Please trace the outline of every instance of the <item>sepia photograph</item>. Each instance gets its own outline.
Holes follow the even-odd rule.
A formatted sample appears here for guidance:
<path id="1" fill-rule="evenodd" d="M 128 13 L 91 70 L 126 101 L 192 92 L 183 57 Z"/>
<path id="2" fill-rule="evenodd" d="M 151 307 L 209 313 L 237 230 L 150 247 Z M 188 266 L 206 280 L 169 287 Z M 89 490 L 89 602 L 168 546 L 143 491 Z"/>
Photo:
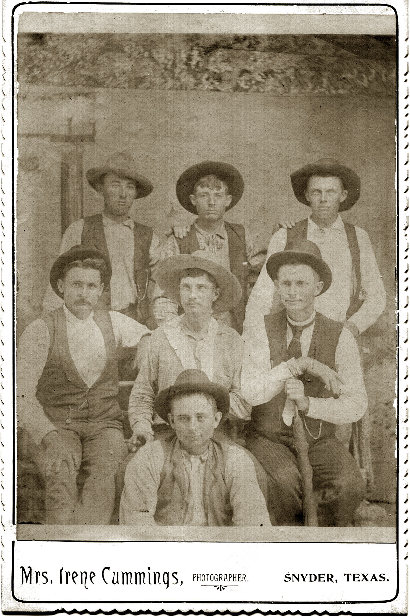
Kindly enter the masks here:
<path id="1" fill-rule="evenodd" d="M 101 584 L 101 602 L 127 601 L 131 591 L 150 601 L 207 605 L 207 601 L 239 603 L 329 603 L 328 611 L 340 611 L 340 601 L 376 603 L 379 610 L 399 612 L 390 603 L 399 596 L 400 489 L 398 470 L 397 258 L 398 250 L 398 11 L 386 5 L 241 6 L 189 9 L 185 6 L 79 3 L 23 3 L 12 10 L 13 210 L 6 211 L 13 228 L 14 416 L 9 445 L 13 462 L 14 496 L 8 495 L 14 532 L 11 604 L 16 611 L 67 608 L 94 601 Z M 284 559 L 276 594 L 264 577 L 268 558 L 280 559 L 289 544 L 294 561 Z M 333 552 L 338 569 L 323 565 Z M 125 550 L 138 550 L 140 560 L 132 561 Z M 309 563 L 309 544 L 318 552 Z M 196 553 L 204 559 L 192 568 Z"/>

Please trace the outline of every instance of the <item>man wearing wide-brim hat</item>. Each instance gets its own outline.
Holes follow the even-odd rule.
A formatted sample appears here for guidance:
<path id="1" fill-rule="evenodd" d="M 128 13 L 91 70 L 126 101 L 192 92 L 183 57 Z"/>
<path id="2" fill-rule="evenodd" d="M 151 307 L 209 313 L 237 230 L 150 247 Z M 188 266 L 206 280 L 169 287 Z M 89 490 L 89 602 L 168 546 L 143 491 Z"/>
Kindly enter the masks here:
<path id="1" fill-rule="evenodd" d="M 179 374 L 173 383 L 159 393 L 155 400 L 154 408 L 157 414 L 171 425 L 173 431 L 168 437 L 147 443 L 139 450 L 127 466 L 120 508 L 120 523 L 130 525 L 249 526 L 271 526 L 264 496 L 257 481 L 267 479 L 258 464 L 245 449 L 227 440 L 220 440 L 215 437 L 215 431 L 223 416 L 228 415 L 230 408 L 230 395 L 227 389 L 207 376 L 202 370 L 188 369 Z"/>
<path id="2" fill-rule="evenodd" d="M 242 393 L 253 408 L 247 446 L 263 466 L 268 475 L 270 499 L 267 506 L 280 525 L 300 524 L 302 517 L 301 478 L 297 462 L 292 426 L 296 406 L 302 418 L 304 433 L 309 445 L 309 457 L 313 472 L 313 485 L 320 502 L 319 518 L 323 525 L 348 526 L 353 524 L 354 514 L 364 495 L 364 483 L 358 466 L 346 447 L 336 437 L 336 426 L 361 419 L 366 410 L 367 401 L 357 344 L 353 335 L 342 323 L 330 319 L 315 309 L 315 301 L 332 286 L 332 273 L 316 244 L 308 240 L 299 240 L 288 244 L 285 250 L 271 255 L 266 262 L 266 272 L 274 283 L 283 307 L 281 311 L 267 315 L 245 337 L 242 373 Z"/>
<path id="3" fill-rule="evenodd" d="M 103 212 L 74 221 L 66 230 L 61 241 L 60 253 L 64 253 L 73 246 L 79 244 L 96 248 L 106 254 L 110 261 L 112 272 L 110 284 L 105 287 L 100 303 L 110 309 L 120 311 L 141 322 L 147 323 L 149 318 L 149 302 L 151 270 L 159 258 L 158 250 L 160 241 L 151 228 L 136 222 L 131 218 L 130 213 L 134 200 L 144 198 L 152 192 L 153 186 L 149 180 L 139 173 L 138 164 L 131 154 L 122 151 L 114 154 L 100 164 L 88 169 L 86 176 L 88 183 L 103 198 Z M 44 302 L 45 310 L 51 310 L 62 303 L 49 287 Z"/>
<path id="4" fill-rule="evenodd" d="M 250 415 L 250 408 L 240 393 L 240 378 L 242 347 L 242 339 L 236 331 L 215 318 L 222 312 L 231 310 L 241 300 L 241 290 L 239 282 L 233 274 L 216 262 L 204 257 L 202 251 L 188 255 L 177 255 L 160 262 L 155 273 L 155 279 L 168 298 L 178 303 L 183 313 L 166 322 L 153 332 L 149 346 L 148 354 L 135 381 L 129 400 L 129 419 L 133 434 L 131 441 L 134 445 L 154 438 L 153 422 L 154 400 L 158 392 L 170 386 L 182 370 L 194 368 L 201 369 L 213 380 L 226 388 L 230 394 L 231 415 L 247 420 Z"/>
<path id="5" fill-rule="evenodd" d="M 203 252 L 205 257 L 209 252 L 224 267 L 232 272 L 239 280 L 242 290 L 242 299 L 229 312 L 219 313 L 218 318 L 241 333 L 248 293 L 248 277 L 250 268 L 261 270 L 261 256 L 256 250 L 242 225 L 225 221 L 225 214 L 239 202 L 244 190 L 244 182 L 241 174 L 232 164 L 219 161 L 204 161 L 188 168 L 180 176 L 176 185 L 176 194 L 179 202 L 185 210 L 197 216 L 194 222 L 188 227 L 174 228 L 173 233 L 162 246 L 162 259 L 177 254 L 190 254 L 199 250 Z M 168 307 L 169 316 L 175 315 L 178 307 L 174 304 Z"/>
<path id="6" fill-rule="evenodd" d="M 371 243 L 368 234 L 363 229 L 342 220 L 340 213 L 351 209 L 360 197 L 360 178 L 352 169 L 334 159 L 325 158 L 304 166 L 291 174 L 292 189 L 297 200 L 311 208 L 311 216 L 300 221 L 290 228 L 281 228 L 272 237 L 268 247 L 267 258 L 272 254 L 284 250 L 289 243 L 301 239 L 311 240 L 319 246 L 323 257 L 332 271 L 332 286 L 316 300 L 316 308 L 325 315 L 337 321 L 344 322 L 346 327 L 356 336 L 374 324 L 385 308 L 385 290 Z M 261 316 L 279 308 L 278 295 L 273 293 L 274 285 L 264 266 L 252 291 L 247 304 L 244 331 L 251 329 Z"/>
<path id="7" fill-rule="evenodd" d="M 114 509 L 116 475 L 126 452 L 122 423 L 122 413 L 118 404 L 118 352 L 120 348 L 137 349 L 142 338 L 149 333 L 147 327 L 121 313 L 97 308 L 100 298 L 111 277 L 111 266 L 107 255 L 91 247 L 78 245 L 72 247 L 57 258 L 50 271 L 50 285 L 63 302 L 62 306 L 31 323 L 20 337 L 18 349 L 17 374 L 18 409 L 19 426 L 30 434 L 45 486 L 45 522 L 49 524 L 109 524 Z M 80 470 L 84 479 L 82 488 L 79 493 L 77 483 Z"/>

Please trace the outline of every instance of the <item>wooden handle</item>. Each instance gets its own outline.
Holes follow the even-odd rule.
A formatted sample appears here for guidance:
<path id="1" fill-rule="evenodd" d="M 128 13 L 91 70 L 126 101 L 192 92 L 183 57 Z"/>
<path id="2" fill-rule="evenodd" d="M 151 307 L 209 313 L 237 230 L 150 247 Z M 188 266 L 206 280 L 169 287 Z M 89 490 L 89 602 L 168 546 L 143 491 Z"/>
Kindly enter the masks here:
<path id="1" fill-rule="evenodd" d="M 313 472 L 308 455 L 309 446 L 307 441 L 303 423 L 298 411 L 295 406 L 295 413 L 293 423 L 293 432 L 299 470 L 302 480 L 304 525 L 307 526 L 318 526 L 317 509 L 313 488 Z"/>

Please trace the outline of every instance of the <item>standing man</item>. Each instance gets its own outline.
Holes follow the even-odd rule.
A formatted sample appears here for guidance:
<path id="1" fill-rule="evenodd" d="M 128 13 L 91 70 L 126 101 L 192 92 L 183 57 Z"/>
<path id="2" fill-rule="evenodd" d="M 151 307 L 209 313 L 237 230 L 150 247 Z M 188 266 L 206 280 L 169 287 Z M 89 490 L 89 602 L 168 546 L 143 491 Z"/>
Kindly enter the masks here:
<path id="1" fill-rule="evenodd" d="M 332 271 L 332 286 L 316 300 L 316 308 L 326 316 L 343 323 L 356 337 L 374 323 L 384 310 L 386 298 L 384 287 L 370 240 L 366 231 L 342 220 L 340 212 L 348 210 L 355 204 L 360 195 L 360 179 L 354 171 L 332 159 L 322 159 L 298 170 L 291 175 L 292 187 L 297 200 L 311 207 L 311 216 L 300 221 L 291 229 L 281 228 L 272 236 L 267 253 L 267 260 L 270 255 L 284 250 L 288 244 L 305 238 L 318 244 L 322 256 Z M 269 312 L 280 309 L 278 293 L 273 292 L 275 287 L 264 266 L 252 291 L 247 305 L 244 329 L 245 333 L 251 330 Z"/>
<path id="2" fill-rule="evenodd" d="M 118 349 L 124 347 L 136 349 L 141 339 L 150 332 L 145 326 L 120 313 L 97 309 L 98 302 L 111 277 L 111 267 L 107 255 L 94 249 L 78 245 L 72 248 L 57 258 L 50 272 L 50 284 L 54 291 L 63 301 L 63 305 L 52 312 L 32 322 L 23 333 L 19 342 L 17 368 L 18 417 L 20 426 L 28 431 L 37 447 L 37 460 L 45 482 L 45 516 L 47 524 L 108 524 L 113 513 L 115 498 L 115 481 L 119 465 L 126 454 L 126 449 L 122 426 L 122 414 L 118 404 Z M 83 480 L 82 490 L 78 490 L 79 477 Z"/>
<path id="3" fill-rule="evenodd" d="M 285 250 L 271 255 L 266 264 L 267 274 L 274 283 L 285 310 L 264 316 L 264 322 L 254 327 L 245 339 L 242 375 L 242 392 L 247 401 L 254 405 L 247 446 L 263 466 L 268 476 L 268 508 L 279 524 L 290 525 L 300 523 L 302 510 L 301 478 L 298 467 L 291 425 L 296 407 L 302 417 L 306 439 L 309 445 L 309 458 L 313 471 L 313 486 L 319 498 L 321 523 L 325 526 L 348 526 L 352 524 L 354 513 L 364 495 L 364 483 L 358 466 L 346 447 L 335 436 L 336 426 L 360 419 L 366 411 L 367 401 L 357 344 L 350 330 L 341 323 L 330 319 L 315 310 L 315 300 L 326 293 L 332 283 L 331 270 L 322 258 L 317 245 L 307 239 L 287 245 Z"/>
<path id="4" fill-rule="evenodd" d="M 152 525 L 229 526 L 270 526 L 270 521 L 264 497 L 258 484 L 257 464 L 245 449 L 229 441 L 220 441 L 213 435 L 222 417 L 229 412 L 230 398 L 228 390 L 215 382 L 211 382 L 203 371 L 192 369 L 182 372 L 171 386 L 160 392 L 155 401 L 155 409 L 158 415 L 171 424 L 172 432 L 169 437 L 144 444 L 127 466 L 124 489 L 120 509 L 120 524 Z"/>
<path id="5" fill-rule="evenodd" d="M 112 268 L 112 277 L 110 283 L 104 290 L 102 297 L 104 307 L 121 312 L 145 324 L 149 317 L 149 284 L 152 268 L 158 260 L 159 240 L 151 228 L 136 222 L 130 216 L 130 210 L 134 200 L 145 197 L 151 193 L 153 189 L 151 182 L 136 171 L 137 164 L 129 153 L 115 153 L 101 166 L 89 169 L 86 174 L 88 182 L 104 200 L 103 213 L 86 217 L 72 223 L 64 233 L 60 248 L 60 254 L 65 252 L 73 246 L 80 244 L 98 249 L 108 257 Z M 47 311 L 61 305 L 61 301 L 49 286 L 43 305 Z"/>
<path id="6" fill-rule="evenodd" d="M 182 307 L 183 314 L 166 322 L 151 334 L 149 348 L 133 387 L 129 401 L 129 419 L 133 434 L 131 441 L 134 445 L 153 439 L 154 400 L 159 392 L 173 384 L 180 372 L 187 369 L 199 369 L 206 373 L 209 378 L 229 390 L 231 414 L 240 419 L 249 420 L 251 409 L 242 397 L 240 381 L 242 354 L 242 340 L 238 332 L 216 319 L 213 315 L 229 311 L 241 301 L 241 290 L 237 277 L 219 264 L 202 257 L 202 250 L 192 255 L 177 255 L 160 262 L 155 273 L 155 278 L 167 297 Z"/>
<path id="7" fill-rule="evenodd" d="M 241 197 L 244 189 L 243 178 L 237 169 L 228 163 L 209 161 L 204 161 L 185 170 L 177 181 L 176 192 L 180 204 L 188 211 L 198 216 L 190 227 L 182 232 L 183 237 L 175 237 L 176 230 L 164 244 L 162 252 L 162 259 L 177 254 L 190 254 L 197 251 L 203 251 L 205 257 L 211 252 L 211 258 L 230 271 L 238 278 L 242 291 L 242 299 L 229 313 L 219 314 L 218 318 L 241 333 L 248 293 L 248 277 L 249 267 L 261 265 L 248 238 L 242 225 L 224 221 L 225 213 L 237 204 Z M 171 314 L 177 314 L 177 304 L 167 310 Z"/>

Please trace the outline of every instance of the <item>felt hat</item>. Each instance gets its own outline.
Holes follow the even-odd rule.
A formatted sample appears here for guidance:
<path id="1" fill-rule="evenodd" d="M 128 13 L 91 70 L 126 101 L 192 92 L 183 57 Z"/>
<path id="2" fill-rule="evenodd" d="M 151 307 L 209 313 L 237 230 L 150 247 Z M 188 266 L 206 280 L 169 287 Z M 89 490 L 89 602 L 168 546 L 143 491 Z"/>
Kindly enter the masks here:
<path id="1" fill-rule="evenodd" d="M 213 305 L 213 312 L 218 313 L 232 310 L 240 301 L 242 294 L 241 287 L 237 277 L 228 270 L 210 258 L 211 254 L 204 251 L 197 251 L 191 254 L 184 254 L 169 257 L 160 262 L 157 266 L 153 276 L 155 280 L 168 298 L 180 305 L 180 296 L 179 289 L 180 275 L 183 270 L 190 269 L 198 269 L 203 270 L 209 274 L 214 278 L 219 289 L 219 296 Z"/>
<path id="2" fill-rule="evenodd" d="M 102 281 L 105 287 L 108 285 L 111 278 L 111 265 L 108 256 L 102 252 L 92 247 L 79 245 L 75 245 L 57 258 L 52 267 L 50 273 L 50 285 L 58 296 L 62 297 L 57 285 L 57 281 L 62 278 L 65 267 L 70 263 L 77 261 L 83 261 L 87 259 L 103 259 L 106 265 L 106 275 Z"/>
<path id="3" fill-rule="evenodd" d="M 211 381 L 203 371 L 196 369 L 188 369 L 179 374 L 173 385 L 162 391 L 158 394 L 154 403 L 154 410 L 163 420 L 168 421 L 168 414 L 171 412 L 170 405 L 171 400 L 178 395 L 186 393 L 205 393 L 211 395 L 216 401 L 217 408 L 223 415 L 229 413 L 230 404 L 229 393 L 226 388 Z"/>
<path id="4" fill-rule="evenodd" d="M 240 199 L 243 193 L 244 187 L 244 182 L 242 176 L 236 168 L 232 165 L 227 163 L 214 161 L 205 161 L 194 165 L 185 170 L 178 179 L 176 186 L 176 195 L 181 205 L 187 210 L 195 214 L 197 213 L 195 208 L 191 202 L 190 197 L 193 192 L 194 187 L 198 180 L 203 177 L 209 175 L 214 175 L 224 182 L 228 185 L 229 193 L 232 197 L 231 203 L 227 209 L 231 209 Z"/>
<path id="5" fill-rule="evenodd" d="M 344 211 L 350 209 L 360 197 L 360 178 L 353 170 L 343 165 L 336 160 L 329 158 L 324 158 L 307 165 L 292 173 L 290 177 L 294 193 L 297 199 L 304 204 L 309 205 L 305 195 L 308 179 L 314 175 L 321 175 L 338 177 L 342 180 L 344 188 L 348 193 L 346 199 L 340 205 L 339 211 Z"/>
<path id="6" fill-rule="evenodd" d="M 330 268 L 322 258 L 320 250 L 316 244 L 308 240 L 300 240 L 295 242 L 290 242 L 283 251 L 272 254 L 267 261 L 266 265 L 266 269 L 273 282 L 276 278 L 279 267 L 288 263 L 297 263 L 306 264 L 312 267 L 317 273 L 323 283 L 323 287 L 320 294 L 324 293 L 330 286 L 332 281 L 332 274 Z"/>
<path id="7" fill-rule="evenodd" d="M 135 184 L 137 192 L 136 199 L 144 197 L 150 194 L 153 189 L 152 183 L 146 178 L 135 171 L 138 165 L 132 156 L 126 152 L 118 152 L 110 156 L 102 166 L 92 168 L 86 171 L 86 176 L 89 183 L 95 190 L 98 190 L 98 186 L 103 176 L 108 173 L 114 173 L 123 178 L 131 179 Z"/>

